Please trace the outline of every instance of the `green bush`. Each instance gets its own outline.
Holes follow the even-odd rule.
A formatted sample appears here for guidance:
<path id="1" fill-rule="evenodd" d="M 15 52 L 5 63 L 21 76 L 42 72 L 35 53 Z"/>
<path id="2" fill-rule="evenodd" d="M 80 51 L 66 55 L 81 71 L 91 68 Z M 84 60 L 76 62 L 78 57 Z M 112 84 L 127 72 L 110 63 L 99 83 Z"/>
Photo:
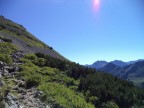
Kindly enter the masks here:
<path id="1" fill-rule="evenodd" d="M 0 54 L 11 54 L 17 51 L 18 49 L 14 44 L 6 42 L 1 42 L 0 45 Z"/>
<path id="2" fill-rule="evenodd" d="M 49 103 L 55 104 L 53 103 L 55 103 L 56 106 L 62 108 L 94 108 L 94 106 L 92 104 L 88 103 L 84 100 L 84 98 L 77 94 L 72 90 L 63 85 L 56 83 L 45 83 L 47 84 L 43 84 L 38 87 L 38 89 L 43 91 L 44 92 L 44 96 L 43 94 L 42 98 L 47 100 L 44 100 L 48 102 Z"/>
<path id="3" fill-rule="evenodd" d="M 109 101 L 110 102 L 104 103 L 102 104 L 102 108 L 119 108 L 117 104 L 113 102 Z"/>
<path id="4" fill-rule="evenodd" d="M 40 74 L 41 73 L 43 75 L 53 76 L 59 73 L 59 70 L 55 68 L 45 67 L 41 68 Z"/>
<path id="5" fill-rule="evenodd" d="M 35 53 L 38 58 L 45 58 L 45 57 L 44 53 L 37 52 L 39 53 Z"/>
<path id="6" fill-rule="evenodd" d="M 0 61 L 4 62 L 8 64 L 12 64 L 13 60 L 12 60 L 11 56 L 10 56 L 6 54 L 0 54 Z"/>
<path id="7" fill-rule="evenodd" d="M 40 84 L 41 80 L 42 79 L 40 74 L 38 74 L 40 70 L 39 67 L 36 66 L 31 63 L 28 63 L 24 65 L 21 67 L 21 73 L 20 71 L 19 75 L 24 77 L 26 80 L 26 84 L 27 88 L 29 88 L 33 86 L 38 86 Z"/>
<path id="8" fill-rule="evenodd" d="M 32 60 L 36 60 L 37 58 L 38 57 L 34 54 L 27 54 L 23 57 L 26 59 Z"/>
<path id="9" fill-rule="evenodd" d="M 41 76 L 34 73 L 31 73 L 31 75 L 25 77 L 26 81 L 26 87 L 29 88 L 33 87 L 34 86 L 38 86 L 40 83 L 42 78 L 41 77 Z"/>
<path id="10" fill-rule="evenodd" d="M 33 60 L 33 63 L 38 66 L 44 66 L 46 61 L 44 58 L 39 58 L 35 60 Z"/>
<path id="11" fill-rule="evenodd" d="M 67 75 L 61 74 L 57 74 L 51 77 L 51 81 L 54 82 L 54 81 L 61 84 L 68 86 L 74 86 L 77 85 L 75 86 L 79 85 L 77 83 L 77 81 L 76 81 L 72 78 L 65 76 Z"/>
<path id="12" fill-rule="evenodd" d="M 34 54 L 26 54 L 22 60 L 21 58 L 22 61 L 26 63 L 27 61 L 28 63 L 28 60 L 35 64 L 35 65 L 40 66 L 41 66 L 41 67 L 45 65 L 46 60 L 43 58 L 39 58 Z"/>

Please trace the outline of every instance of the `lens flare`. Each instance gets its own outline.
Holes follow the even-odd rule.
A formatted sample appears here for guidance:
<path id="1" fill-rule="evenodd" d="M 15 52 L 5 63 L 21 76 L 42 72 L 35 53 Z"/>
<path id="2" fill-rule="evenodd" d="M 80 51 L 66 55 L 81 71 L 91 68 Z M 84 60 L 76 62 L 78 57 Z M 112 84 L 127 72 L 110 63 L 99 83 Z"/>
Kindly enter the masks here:
<path id="1" fill-rule="evenodd" d="M 100 0 L 93 0 L 93 7 L 94 11 L 98 12 L 100 7 Z"/>

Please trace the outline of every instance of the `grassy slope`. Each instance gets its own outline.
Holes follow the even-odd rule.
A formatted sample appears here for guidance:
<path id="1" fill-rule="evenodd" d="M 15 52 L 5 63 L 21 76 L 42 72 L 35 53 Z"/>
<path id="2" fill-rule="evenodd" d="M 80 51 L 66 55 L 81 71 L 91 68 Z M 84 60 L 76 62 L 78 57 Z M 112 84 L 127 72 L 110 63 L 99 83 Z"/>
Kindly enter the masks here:
<path id="1" fill-rule="evenodd" d="M 20 77 L 24 78 L 26 81 L 26 88 L 33 87 L 37 87 L 37 89 L 42 90 L 44 93 L 41 98 L 44 102 L 51 104 L 59 108 L 72 108 L 70 107 L 77 108 L 94 108 L 94 105 L 90 104 L 92 103 L 87 103 L 83 95 L 83 94 L 78 93 L 76 90 L 78 87 L 79 81 L 67 76 L 67 75 L 58 69 L 54 68 L 48 67 L 43 66 L 46 61 L 42 58 L 38 58 L 36 55 L 32 54 L 27 54 L 20 60 L 25 64 L 20 65 L 21 71 L 16 75 L 19 77 L 9 78 L 7 76 L 3 76 L 0 80 L 2 80 L 5 84 L 5 86 L 2 86 L 0 89 L 0 99 L 2 96 L 3 98 L 5 93 L 8 89 L 9 90 L 11 91 L 9 92 L 15 96 L 19 96 L 19 94 L 11 89 L 15 86 L 16 86 L 15 80 Z M 14 44 L 6 42 L 0 42 L 0 54 L 3 58 L 0 57 L 0 61 L 2 61 L 8 63 L 10 66 L 13 65 L 13 59 L 11 55 L 17 51 L 19 50 Z M 9 62 L 5 56 L 6 55 L 11 58 L 10 64 Z"/>

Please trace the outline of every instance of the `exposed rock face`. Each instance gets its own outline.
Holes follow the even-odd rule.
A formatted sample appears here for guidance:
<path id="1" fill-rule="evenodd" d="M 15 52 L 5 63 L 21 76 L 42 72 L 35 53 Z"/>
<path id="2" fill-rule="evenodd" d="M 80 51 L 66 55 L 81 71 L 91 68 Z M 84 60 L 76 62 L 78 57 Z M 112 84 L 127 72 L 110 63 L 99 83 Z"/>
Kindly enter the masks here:
<path id="1" fill-rule="evenodd" d="M 49 108 L 51 107 L 45 104 L 46 103 L 41 102 L 39 98 L 43 93 L 42 91 L 38 91 L 37 89 L 33 87 L 34 88 L 26 89 L 25 87 L 26 83 L 24 79 L 22 79 L 18 78 L 17 73 L 19 70 L 18 64 L 21 64 L 18 59 L 22 57 L 22 52 L 18 52 L 12 55 L 14 57 L 14 61 L 13 65 L 10 66 L 5 63 L 0 61 L 0 88 L 6 85 L 4 81 L 3 82 L 3 77 L 7 77 L 9 80 L 10 81 L 14 82 L 15 84 L 15 86 L 10 86 L 10 89 L 5 91 L 3 99 L 5 106 L 5 108 Z M 17 93 L 16 95 L 12 94 L 12 92 L 16 92 Z"/>

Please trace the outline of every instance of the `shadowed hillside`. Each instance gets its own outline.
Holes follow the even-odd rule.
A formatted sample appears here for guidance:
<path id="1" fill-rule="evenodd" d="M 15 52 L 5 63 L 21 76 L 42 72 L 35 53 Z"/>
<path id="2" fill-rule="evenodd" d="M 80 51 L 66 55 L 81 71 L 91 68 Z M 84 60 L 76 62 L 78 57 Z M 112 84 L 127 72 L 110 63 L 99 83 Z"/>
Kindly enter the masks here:
<path id="1" fill-rule="evenodd" d="M 128 65 L 124 67 L 120 67 L 112 63 L 108 63 L 107 65 L 100 69 L 98 70 L 101 70 L 107 73 L 109 73 L 120 78 L 128 80 L 134 82 L 134 84 L 139 86 L 143 87 L 144 79 L 144 61 L 141 61 L 134 63 L 130 65 Z"/>

